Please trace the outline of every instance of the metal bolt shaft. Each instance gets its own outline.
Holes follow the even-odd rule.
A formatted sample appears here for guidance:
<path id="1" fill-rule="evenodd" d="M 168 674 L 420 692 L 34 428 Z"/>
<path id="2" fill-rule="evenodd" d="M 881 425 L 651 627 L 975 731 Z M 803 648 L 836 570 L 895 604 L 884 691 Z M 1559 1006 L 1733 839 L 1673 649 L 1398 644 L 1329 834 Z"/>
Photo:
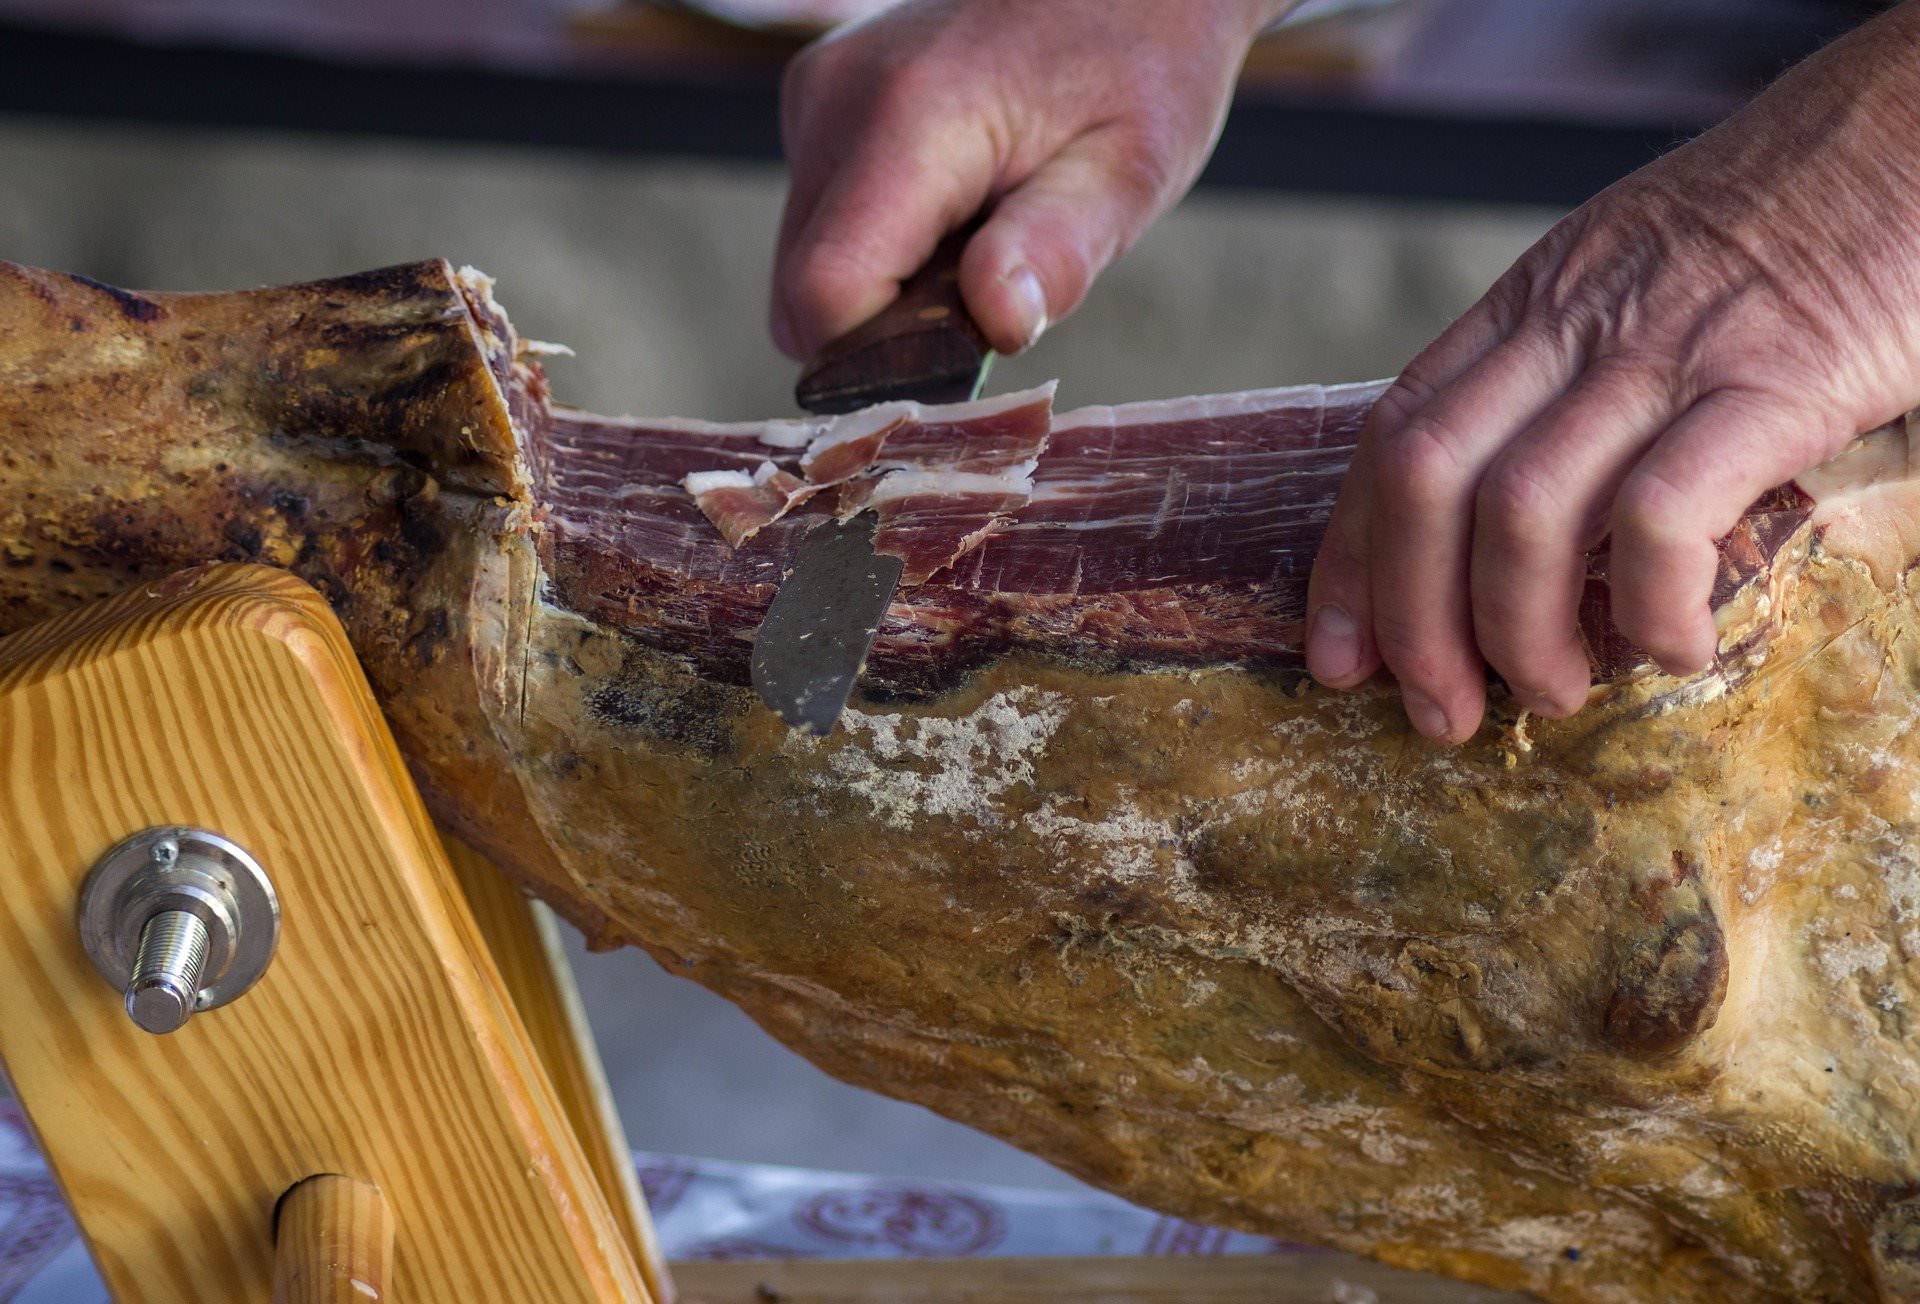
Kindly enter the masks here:
<path id="1" fill-rule="evenodd" d="M 151 1033 L 164 1034 L 179 1030 L 192 1015 L 202 981 L 210 940 L 206 923 L 189 911 L 167 910 L 155 915 L 143 927 L 132 974 L 125 991 L 125 1008 L 136 1025 Z"/>

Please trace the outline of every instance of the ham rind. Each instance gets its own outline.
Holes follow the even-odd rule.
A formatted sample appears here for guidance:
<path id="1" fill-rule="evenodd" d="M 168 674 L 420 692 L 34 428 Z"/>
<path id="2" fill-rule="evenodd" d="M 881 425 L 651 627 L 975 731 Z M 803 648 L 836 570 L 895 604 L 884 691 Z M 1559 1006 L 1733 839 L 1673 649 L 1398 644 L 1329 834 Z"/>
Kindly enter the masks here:
<path id="1" fill-rule="evenodd" d="M 822 486 L 810 484 L 770 461 L 763 461 L 752 474 L 734 469 L 691 473 L 683 478 L 682 487 L 691 495 L 705 517 L 719 528 L 730 546 L 738 548 L 757 533 L 818 492 Z"/>

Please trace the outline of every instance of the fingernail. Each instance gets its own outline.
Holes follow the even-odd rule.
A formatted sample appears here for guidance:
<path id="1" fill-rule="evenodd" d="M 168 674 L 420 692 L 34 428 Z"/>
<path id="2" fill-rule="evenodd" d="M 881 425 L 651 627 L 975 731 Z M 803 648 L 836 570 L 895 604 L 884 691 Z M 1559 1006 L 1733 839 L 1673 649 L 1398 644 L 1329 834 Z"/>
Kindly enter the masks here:
<path id="1" fill-rule="evenodd" d="M 1022 265 L 1009 272 L 1003 279 L 1008 291 L 1022 334 L 1024 350 L 1036 343 L 1048 326 L 1048 311 L 1044 289 L 1039 278 L 1032 268 Z"/>
<path id="2" fill-rule="evenodd" d="M 1317 608 L 1311 617 L 1307 654 L 1309 671 L 1317 679 L 1326 683 L 1339 683 L 1349 679 L 1358 671 L 1361 653 L 1357 623 L 1342 607 L 1328 603 Z"/>
<path id="3" fill-rule="evenodd" d="M 1437 739 L 1445 737 L 1450 729 L 1445 713 L 1434 700 L 1418 689 L 1403 687 L 1402 692 L 1404 708 L 1410 721 L 1419 732 L 1429 738 Z"/>
<path id="4" fill-rule="evenodd" d="M 1516 687 L 1512 690 L 1514 698 L 1525 711 L 1542 716 L 1556 716 L 1560 713 L 1555 702 L 1547 696 Z"/>

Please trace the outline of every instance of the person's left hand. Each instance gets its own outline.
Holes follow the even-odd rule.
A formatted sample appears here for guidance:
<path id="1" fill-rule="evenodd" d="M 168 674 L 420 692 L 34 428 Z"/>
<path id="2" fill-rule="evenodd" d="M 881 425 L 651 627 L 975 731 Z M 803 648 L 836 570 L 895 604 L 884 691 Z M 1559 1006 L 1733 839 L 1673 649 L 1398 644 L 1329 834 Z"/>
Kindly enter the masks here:
<path id="1" fill-rule="evenodd" d="M 1309 669 L 1326 685 L 1354 688 L 1385 663 L 1399 681 L 1410 720 L 1426 736 L 1456 743 L 1474 734 L 1484 713 L 1488 664 L 1528 710 L 1564 718 L 1588 700 L 1591 671 L 1577 621 L 1586 552 L 1610 535 L 1613 618 L 1619 630 L 1673 674 L 1696 672 L 1712 662 L 1717 638 L 1709 603 L 1720 540 L 1760 495 L 1831 456 L 1857 435 L 1920 405 L 1920 0 L 1911 0 L 1790 73 L 1734 119 L 1634 174 L 1563 221 L 1407 369 L 1373 412 L 1316 564 L 1309 596 Z"/>

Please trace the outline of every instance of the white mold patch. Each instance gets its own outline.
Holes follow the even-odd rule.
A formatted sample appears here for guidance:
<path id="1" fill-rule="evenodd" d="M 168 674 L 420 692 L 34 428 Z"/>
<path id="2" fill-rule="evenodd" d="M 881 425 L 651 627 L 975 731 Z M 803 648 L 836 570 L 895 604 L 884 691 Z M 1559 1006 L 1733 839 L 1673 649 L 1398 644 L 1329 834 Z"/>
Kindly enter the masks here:
<path id="1" fill-rule="evenodd" d="M 985 827 L 1003 823 L 998 800 L 1017 785 L 1032 785 L 1035 764 L 1066 717 L 1065 699 L 1059 694 L 1023 687 L 995 694 L 968 715 L 953 719 L 846 711 L 840 720 L 847 739 L 829 758 L 830 774 L 821 776 L 819 784 L 849 791 L 867 799 L 875 816 L 896 828 L 908 829 L 926 817 L 968 818 Z M 794 733 L 789 746 L 824 746 Z"/>

